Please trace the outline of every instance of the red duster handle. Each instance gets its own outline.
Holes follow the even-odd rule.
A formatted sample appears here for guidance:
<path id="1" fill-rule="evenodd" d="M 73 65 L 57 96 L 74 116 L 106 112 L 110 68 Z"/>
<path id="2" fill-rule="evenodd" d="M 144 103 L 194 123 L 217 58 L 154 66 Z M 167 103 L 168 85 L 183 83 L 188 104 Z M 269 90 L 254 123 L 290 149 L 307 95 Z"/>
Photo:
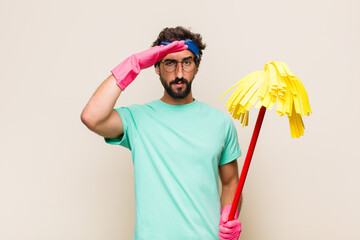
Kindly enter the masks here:
<path id="1" fill-rule="evenodd" d="M 234 217 L 239 201 L 243 188 L 248 171 L 252 157 L 258 137 L 261 127 L 266 110 L 267 109 L 263 106 L 262 106 L 259 112 L 252 137 L 247 154 L 242 170 L 239 182 L 236 191 L 235 195 L 230 212 L 228 217 L 229 221 L 234 220 Z"/>

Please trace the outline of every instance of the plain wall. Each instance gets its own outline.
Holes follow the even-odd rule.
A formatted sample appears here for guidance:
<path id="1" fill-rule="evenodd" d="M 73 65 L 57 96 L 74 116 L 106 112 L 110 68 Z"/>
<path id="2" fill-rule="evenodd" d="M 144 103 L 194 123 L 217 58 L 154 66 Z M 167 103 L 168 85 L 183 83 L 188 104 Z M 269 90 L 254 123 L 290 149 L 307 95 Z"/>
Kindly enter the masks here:
<path id="1" fill-rule="evenodd" d="M 99 240 L 132 239 L 134 223 L 134 210 L 133 169 L 130 150 L 120 147 L 107 145 L 102 138 L 88 130 L 80 121 L 81 111 L 95 90 L 110 74 L 110 70 L 131 54 L 147 49 L 164 27 L 182 25 L 202 34 L 207 45 L 198 74 L 193 85 L 193 96 L 225 112 L 224 104 L 230 95 L 219 101 L 219 97 L 232 85 L 251 72 L 263 69 L 265 64 L 273 60 L 286 62 L 295 75 L 299 77 L 307 89 L 313 114 L 303 118 L 306 127 L 304 138 L 291 139 L 287 117 L 278 116 L 275 110 L 267 111 L 244 190 L 244 200 L 240 218 L 243 228 L 240 240 L 303 240 L 334 239 L 360 240 L 359 146 L 360 33 L 359 0 L 327 1 L 311 0 L 237 1 L 60 1 L 48 0 L 20 1 L 0 0 L 0 230 L 0 240 Z M 134 103 L 144 103 L 162 97 L 163 89 L 154 70 L 150 68 L 142 72 L 120 97 L 117 106 L 127 106 Z M 250 114 L 250 125 L 245 129 L 235 120 L 243 156 L 238 161 L 241 170 L 257 114 L 255 107 Z"/>

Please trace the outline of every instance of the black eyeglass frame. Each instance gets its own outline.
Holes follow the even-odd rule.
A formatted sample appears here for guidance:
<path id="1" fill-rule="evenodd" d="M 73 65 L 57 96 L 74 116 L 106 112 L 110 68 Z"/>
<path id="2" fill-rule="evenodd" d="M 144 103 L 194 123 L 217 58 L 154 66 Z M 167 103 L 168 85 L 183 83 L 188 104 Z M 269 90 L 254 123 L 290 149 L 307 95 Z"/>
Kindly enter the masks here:
<path id="1" fill-rule="evenodd" d="M 176 65 L 173 71 L 167 71 L 165 68 L 165 66 L 163 67 L 166 72 L 170 73 L 175 72 L 176 68 L 178 64 L 178 63 L 182 63 L 181 64 L 183 71 L 187 72 L 188 73 L 194 72 L 196 67 L 198 66 L 198 60 L 196 60 L 191 57 L 192 58 L 186 58 L 182 60 L 184 61 L 179 61 L 172 59 L 167 59 L 163 61 L 160 61 L 158 62 L 160 66 L 160 63 L 165 63 L 165 61 L 170 61 L 176 63 Z M 183 62 L 185 61 L 189 61 L 189 60 L 193 61 L 195 65 L 194 69 L 191 71 L 187 71 L 184 69 Z"/>

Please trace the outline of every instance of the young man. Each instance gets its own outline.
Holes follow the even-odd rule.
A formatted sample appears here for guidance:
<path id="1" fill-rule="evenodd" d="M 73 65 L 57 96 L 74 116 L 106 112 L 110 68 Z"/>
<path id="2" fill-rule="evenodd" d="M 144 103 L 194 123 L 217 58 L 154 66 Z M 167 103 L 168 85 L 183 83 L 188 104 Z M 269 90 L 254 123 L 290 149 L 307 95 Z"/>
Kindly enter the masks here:
<path id="1" fill-rule="evenodd" d="M 175 28 L 165 28 L 159 35 L 152 48 L 129 57 L 112 70 L 112 74 L 98 88 L 82 112 L 81 119 L 89 129 L 104 137 L 107 143 L 124 146 L 132 151 L 135 180 L 136 217 L 134 239 L 139 240 L 193 240 L 238 239 L 241 231 L 240 220 L 228 221 L 228 216 L 238 181 L 237 159 L 241 154 L 235 128 L 229 116 L 193 98 L 191 85 L 197 73 L 205 45 L 202 41 L 200 34 L 195 34 L 182 27 Z M 164 94 L 160 99 L 141 105 L 134 105 L 113 109 L 120 94 L 134 80 L 141 70 L 153 66 L 164 88 Z M 222 192 L 219 200 L 218 176 L 222 184 Z M 238 219 L 238 211 L 234 219 Z"/>

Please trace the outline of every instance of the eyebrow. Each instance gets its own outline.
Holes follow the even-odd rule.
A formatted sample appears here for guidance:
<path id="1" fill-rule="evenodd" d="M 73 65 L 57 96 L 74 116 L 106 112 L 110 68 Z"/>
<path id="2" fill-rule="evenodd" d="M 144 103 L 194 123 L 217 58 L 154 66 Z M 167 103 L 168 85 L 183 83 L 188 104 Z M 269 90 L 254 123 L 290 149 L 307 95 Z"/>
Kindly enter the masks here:
<path id="1" fill-rule="evenodd" d="M 186 60 L 193 59 L 193 56 L 190 56 L 183 58 L 182 61 Z M 163 61 L 176 61 L 178 60 L 174 59 L 168 58 L 170 59 L 166 59 Z"/>

